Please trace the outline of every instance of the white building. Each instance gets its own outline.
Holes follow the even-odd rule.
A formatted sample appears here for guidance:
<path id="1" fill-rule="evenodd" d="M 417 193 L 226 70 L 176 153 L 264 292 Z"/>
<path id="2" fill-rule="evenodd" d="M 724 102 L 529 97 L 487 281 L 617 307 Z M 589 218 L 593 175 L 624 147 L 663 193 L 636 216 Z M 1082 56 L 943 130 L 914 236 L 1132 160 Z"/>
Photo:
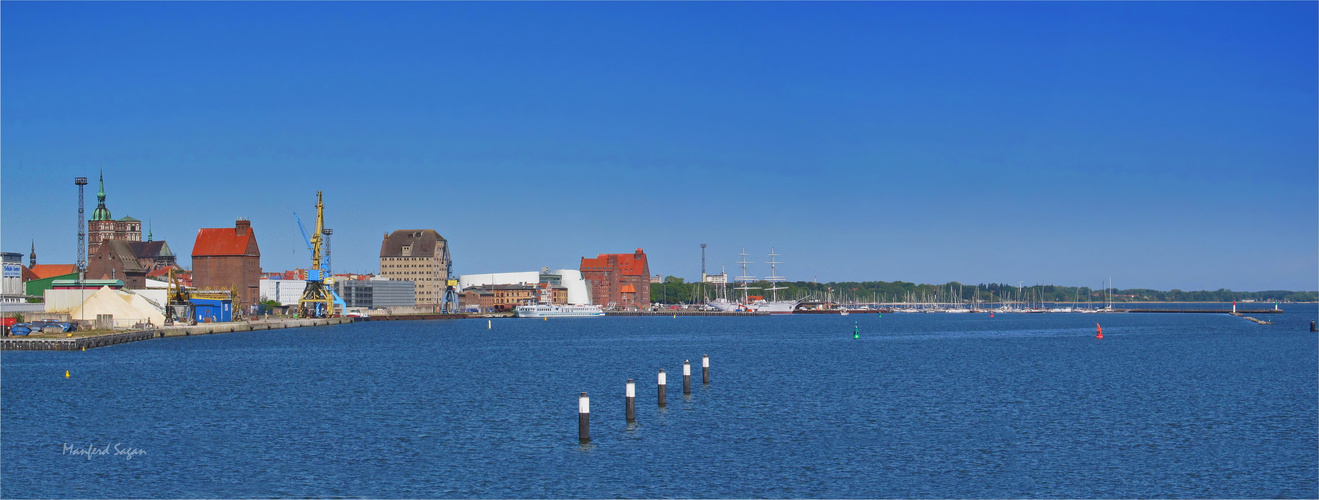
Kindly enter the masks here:
<path id="1" fill-rule="evenodd" d="M 722 284 L 728 284 L 728 276 L 726 272 L 725 273 L 715 274 L 703 274 L 703 283 Z"/>
<path id="2" fill-rule="evenodd" d="M 533 285 L 543 282 L 542 274 L 549 276 L 557 276 L 558 284 L 567 288 L 568 294 L 567 303 L 574 305 L 587 305 L 592 304 L 589 287 L 579 270 L 571 269 L 550 270 L 546 268 L 541 271 L 475 274 L 459 276 L 460 291 L 472 287 L 487 285 Z"/>
<path id="3" fill-rule="evenodd" d="M 2 284 L 0 284 L 0 294 L 4 302 L 25 302 L 25 289 L 22 280 L 22 266 L 21 264 L 22 254 L 14 252 L 3 252 L 3 273 Z"/>
<path id="4" fill-rule="evenodd" d="M 306 284 L 306 280 L 291 280 L 261 279 L 259 283 L 259 301 L 274 300 L 278 302 L 283 306 L 296 306 L 305 290 Z"/>

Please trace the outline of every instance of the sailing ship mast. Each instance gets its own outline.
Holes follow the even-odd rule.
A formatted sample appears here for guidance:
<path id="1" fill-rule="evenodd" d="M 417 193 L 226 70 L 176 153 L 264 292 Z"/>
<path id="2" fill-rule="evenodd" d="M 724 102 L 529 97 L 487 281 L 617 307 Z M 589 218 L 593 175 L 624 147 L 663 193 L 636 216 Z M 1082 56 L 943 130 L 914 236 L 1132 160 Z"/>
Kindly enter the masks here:
<path id="1" fill-rule="evenodd" d="M 745 248 L 743 248 L 741 253 L 737 254 L 741 256 L 739 263 L 742 267 L 742 274 L 736 278 L 743 285 L 735 289 L 743 291 L 743 303 L 749 303 L 749 295 L 748 291 L 752 289 L 757 289 L 760 287 L 750 287 L 749 283 L 755 279 L 753 276 L 747 275 L 746 266 L 747 263 L 746 258 L 749 254 L 745 253 Z"/>
<path id="2" fill-rule="evenodd" d="M 782 287 L 778 286 L 779 282 L 785 281 L 785 278 L 777 275 L 776 272 L 776 264 L 782 262 L 778 262 L 774 259 L 779 255 L 775 253 L 774 247 L 771 247 L 771 252 L 769 255 L 772 259 L 767 263 L 771 265 L 771 275 L 764 278 L 764 281 L 770 282 L 770 287 L 765 289 L 772 292 L 772 302 L 778 302 L 777 290 L 785 289 L 788 287 Z"/>

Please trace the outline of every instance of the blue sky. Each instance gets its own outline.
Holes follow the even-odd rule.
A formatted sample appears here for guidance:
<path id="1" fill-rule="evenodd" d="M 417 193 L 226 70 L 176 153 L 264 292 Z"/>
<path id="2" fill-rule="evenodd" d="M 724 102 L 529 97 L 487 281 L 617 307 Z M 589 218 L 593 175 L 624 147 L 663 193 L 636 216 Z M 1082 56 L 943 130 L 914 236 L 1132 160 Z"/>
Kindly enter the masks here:
<path id="1" fill-rule="evenodd" d="M 1315 2 L 1224 3 L 422 3 L 65 3 L 3 2 L 0 19 L 0 246 L 26 254 L 33 239 L 43 264 L 75 261 L 76 190 L 71 178 L 104 170 L 111 213 L 145 220 L 179 255 L 189 255 L 198 228 L 231 226 L 237 216 L 252 219 L 267 271 L 306 267 L 309 259 L 292 214 L 311 219 L 316 191 L 323 191 L 336 271 L 375 272 L 382 234 L 398 228 L 433 228 L 449 239 L 459 274 L 577 267 L 580 257 L 645 248 L 654 273 L 696 278 L 704 242 L 710 269 L 732 269 L 743 247 L 757 264 L 775 246 L 788 279 L 1038 283 L 1098 286 L 1111 275 L 1117 287 L 1250 290 L 1319 288 L 1319 17 Z"/>

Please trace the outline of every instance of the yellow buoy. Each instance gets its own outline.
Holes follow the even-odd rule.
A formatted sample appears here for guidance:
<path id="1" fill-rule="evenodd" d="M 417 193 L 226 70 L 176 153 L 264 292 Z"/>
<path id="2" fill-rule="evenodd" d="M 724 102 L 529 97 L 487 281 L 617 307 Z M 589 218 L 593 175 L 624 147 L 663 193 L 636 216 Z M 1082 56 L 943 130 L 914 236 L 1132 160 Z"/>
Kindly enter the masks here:
<path id="1" fill-rule="evenodd" d="M 548 321 L 548 317 L 543 317 L 543 320 Z"/>
<path id="2" fill-rule="evenodd" d="M 74 335 L 71 333 L 67 333 L 66 337 L 71 337 Z"/>
<path id="3" fill-rule="evenodd" d="M 66 378 L 69 378 L 70 376 L 70 374 L 68 370 L 66 370 L 65 375 Z"/>
<path id="4" fill-rule="evenodd" d="M 84 346 L 80 349 L 85 352 L 86 348 L 85 350 L 85 346 Z"/>

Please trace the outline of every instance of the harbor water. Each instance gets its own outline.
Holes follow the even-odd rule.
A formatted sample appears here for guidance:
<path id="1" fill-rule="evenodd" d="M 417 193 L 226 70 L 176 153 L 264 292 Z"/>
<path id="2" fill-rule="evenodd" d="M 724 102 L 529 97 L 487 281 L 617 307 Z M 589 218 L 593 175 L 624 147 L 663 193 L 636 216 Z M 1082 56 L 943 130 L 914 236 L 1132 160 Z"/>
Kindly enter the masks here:
<path id="1" fill-rule="evenodd" d="M 0 356 L 0 488 L 4 497 L 379 497 L 536 498 L 672 497 L 859 498 L 1038 497 L 1319 498 L 1319 340 L 1308 329 L 1317 312 L 1315 304 L 1288 304 L 1264 326 L 1223 314 L 894 314 L 745 317 L 628 317 L 377 322 L 152 340 L 74 352 L 3 352 Z M 578 442 L 578 395 L 590 394 L 590 443 Z M 626 380 L 636 380 L 636 424 L 624 421 Z M 656 407 L 657 370 L 668 372 L 667 407 Z M 694 367 L 692 394 L 682 395 L 680 373 L 685 359 Z M 711 384 L 700 383 L 701 356 L 710 357 Z"/>

